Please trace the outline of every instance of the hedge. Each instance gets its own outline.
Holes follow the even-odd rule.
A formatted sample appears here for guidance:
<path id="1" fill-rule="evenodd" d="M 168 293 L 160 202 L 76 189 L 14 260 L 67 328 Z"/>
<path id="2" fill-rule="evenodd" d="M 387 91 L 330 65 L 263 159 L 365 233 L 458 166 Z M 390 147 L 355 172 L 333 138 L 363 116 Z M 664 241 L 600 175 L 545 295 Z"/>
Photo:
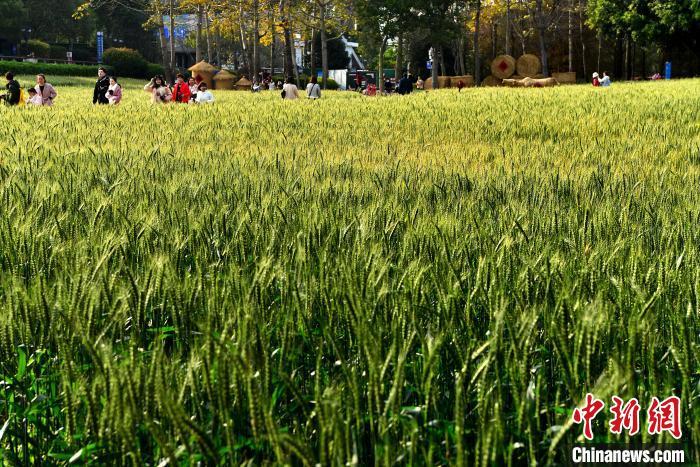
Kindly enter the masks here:
<path id="1" fill-rule="evenodd" d="M 12 72 L 16 75 L 35 75 L 40 73 L 44 73 L 48 76 L 54 75 L 65 76 L 74 76 L 91 77 L 96 76 L 99 66 L 95 65 L 56 64 L 44 63 L 38 63 L 11 61 L 0 61 L 0 72 L 3 76 L 8 71 Z M 104 67 L 109 70 L 111 67 Z"/>

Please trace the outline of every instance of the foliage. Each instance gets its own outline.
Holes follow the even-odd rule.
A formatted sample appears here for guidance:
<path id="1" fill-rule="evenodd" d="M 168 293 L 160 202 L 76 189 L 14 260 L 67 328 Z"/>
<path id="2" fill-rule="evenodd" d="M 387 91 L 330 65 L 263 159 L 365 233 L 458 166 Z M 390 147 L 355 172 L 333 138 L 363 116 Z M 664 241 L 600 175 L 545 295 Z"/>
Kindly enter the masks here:
<path id="1" fill-rule="evenodd" d="M 699 81 L 615 85 L 604 92 L 593 88 L 448 90 L 385 98 L 328 91 L 320 101 L 282 101 L 277 93 L 215 92 L 218 102 L 210 106 L 150 106 L 140 83 L 127 83 L 122 106 L 86 109 L 91 87 L 62 89 L 53 109 L 1 109 L 7 137 L 1 140 L 0 198 L 5 215 L 0 230 L 0 401 L 0 420 L 8 420 L 1 442 L 5 464 L 23 465 L 66 463 L 173 465 L 565 465 L 580 434 L 569 415 L 588 390 L 604 399 L 679 395 L 683 402 L 683 439 L 688 457 L 698 462 L 698 396 L 700 245 Z M 601 413 L 596 442 L 626 442 L 609 434 Z M 37 143 L 36 128 L 44 128 L 50 136 Z M 434 115 L 443 117 L 438 125 L 425 124 Z"/>
<path id="2" fill-rule="evenodd" d="M 7 39 L 17 39 L 21 38 L 21 29 L 24 25 L 23 23 L 26 17 L 25 11 L 23 7 L 22 0 L 0 0 L 0 37 Z"/>
<path id="3" fill-rule="evenodd" d="M 147 78 L 149 74 L 149 64 L 141 55 L 138 51 L 126 48 L 111 48 L 104 51 L 103 61 L 107 65 L 111 66 L 116 74 L 120 76 L 139 78 Z"/>
<path id="4" fill-rule="evenodd" d="M 40 40 L 32 39 L 27 42 L 26 47 L 30 53 L 34 54 L 35 57 L 40 58 L 49 58 L 50 54 L 50 45 Z"/>
<path id="5" fill-rule="evenodd" d="M 67 54 L 66 56 L 68 50 L 66 47 L 59 45 L 51 45 L 50 47 L 50 51 L 49 56 L 51 57 L 49 58 L 66 60 L 67 56 Z"/>

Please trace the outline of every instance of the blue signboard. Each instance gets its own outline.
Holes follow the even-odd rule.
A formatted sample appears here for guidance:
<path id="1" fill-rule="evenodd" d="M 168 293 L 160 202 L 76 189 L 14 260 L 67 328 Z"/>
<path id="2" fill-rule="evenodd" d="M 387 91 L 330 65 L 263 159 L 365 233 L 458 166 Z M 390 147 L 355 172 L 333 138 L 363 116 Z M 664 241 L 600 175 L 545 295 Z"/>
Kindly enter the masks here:
<path id="1" fill-rule="evenodd" d="M 174 37 L 177 40 L 181 41 L 185 40 L 188 35 L 196 31 L 197 18 L 196 15 L 181 15 L 175 16 Z M 170 16 L 164 14 L 163 18 L 164 30 L 164 35 L 166 40 L 170 40 Z"/>
<path id="2" fill-rule="evenodd" d="M 99 31 L 97 33 L 97 62 L 101 64 L 102 62 L 103 55 L 104 49 L 104 39 L 103 32 Z"/>
<path id="3" fill-rule="evenodd" d="M 672 65 L 670 61 L 665 63 L 665 78 L 666 80 L 670 80 L 671 78 L 671 71 Z"/>
<path id="4" fill-rule="evenodd" d="M 432 70 L 432 60 L 428 60 L 426 63 L 426 69 L 428 70 Z"/>

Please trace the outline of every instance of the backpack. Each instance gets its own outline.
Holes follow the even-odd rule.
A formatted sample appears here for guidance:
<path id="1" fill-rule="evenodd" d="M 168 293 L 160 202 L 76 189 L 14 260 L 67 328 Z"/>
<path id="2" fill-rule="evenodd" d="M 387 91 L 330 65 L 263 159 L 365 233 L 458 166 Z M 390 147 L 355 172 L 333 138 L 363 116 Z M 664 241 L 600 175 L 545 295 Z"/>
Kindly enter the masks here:
<path id="1" fill-rule="evenodd" d="M 25 106 L 26 104 L 26 97 L 24 88 L 20 87 L 19 99 L 18 106 Z"/>

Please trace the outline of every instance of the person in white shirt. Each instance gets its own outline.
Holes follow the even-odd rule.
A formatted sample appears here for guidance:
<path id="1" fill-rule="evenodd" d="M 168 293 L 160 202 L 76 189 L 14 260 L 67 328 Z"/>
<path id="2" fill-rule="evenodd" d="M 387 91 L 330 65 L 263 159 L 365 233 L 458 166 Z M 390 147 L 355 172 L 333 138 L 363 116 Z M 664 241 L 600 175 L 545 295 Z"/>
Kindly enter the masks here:
<path id="1" fill-rule="evenodd" d="M 608 76 L 606 72 L 603 72 L 603 76 L 600 80 L 600 85 L 604 87 L 607 87 L 611 85 L 611 80 L 609 76 Z"/>
<path id="2" fill-rule="evenodd" d="M 283 91 L 284 99 L 289 100 L 293 100 L 298 99 L 299 95 L 297 86 L 293 83 L 293 79 L 290 77 L 288 77 L 283 87 Z"/>
<path id="3" fill-rule="evenodd" d="M 310 81 L 307 86 L 306 89 L 307 98 L 315 100 L 321 98 L 321 91 L 320 86 L 317 82 L 317 76 L 312 76 Z"/>
<path id="4" fill-rule="evenodd" d="M 198 87 L 198 90 L 196 94 L 195 102 L 199 104 L 214 103 L 215 99 L 212 93 L 208 89 L 206 82 L 201 82 Z"/>
<path id="5" fill-rule="evenodd" d="M 28 98 L 26 102 L 27 105 L 32 105 L 41 106 L 43 105 L 41 96 L 40 96 L 34 88 L 30 88 L 28 91 Z"/>
<path id="6" fill-rule="evenodd" d="M 268 85 L 268 89 L 271 91 L 272 91 L 276 90 L 276 86 L 274 81 L 272 80 L 271 79 Z"/>

